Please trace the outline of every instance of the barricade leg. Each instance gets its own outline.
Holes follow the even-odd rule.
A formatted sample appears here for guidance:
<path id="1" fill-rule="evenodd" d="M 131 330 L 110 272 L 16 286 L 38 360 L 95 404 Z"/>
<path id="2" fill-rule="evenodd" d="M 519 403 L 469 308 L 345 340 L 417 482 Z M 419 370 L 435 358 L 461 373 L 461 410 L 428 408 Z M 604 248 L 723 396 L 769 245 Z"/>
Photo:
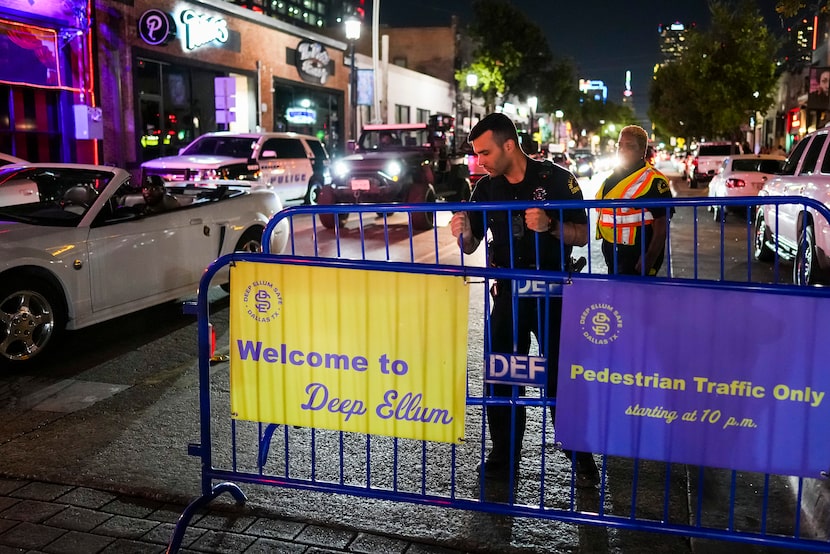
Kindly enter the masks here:
<path id="1" fill-rule="evenodd" d="M 239 504 L 243 504 L 247 501 L 247 497 L 235 483 L 225 482 L 215 485 L 212 489 L 210 495 L 204 495 L 196 499 L 189 504 L 182 513 L 177 522 L 169 543 L 167 550 L 167 554 L 174 554 L 178 552 L 186 530 L 189 523 L 192 517 L 197 511 L 211 502 L 220 495 L 225 492 L 229 492 Z"/>

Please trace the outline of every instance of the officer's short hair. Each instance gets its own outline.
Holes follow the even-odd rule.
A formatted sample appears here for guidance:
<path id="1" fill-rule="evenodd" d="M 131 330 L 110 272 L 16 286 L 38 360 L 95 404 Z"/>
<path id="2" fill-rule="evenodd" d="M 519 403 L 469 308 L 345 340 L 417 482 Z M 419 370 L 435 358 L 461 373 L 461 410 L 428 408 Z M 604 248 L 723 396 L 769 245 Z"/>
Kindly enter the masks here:
<path id="1" fill-rule="evenodd" d="M 478 122 L 469 133 L 468 142 L 475 140 L 488 131 L 492 131 L 494 139 L 497 144 L 502 145 L 508 140 L 512 140 L 519 146 L 519 140 L 517 131 L 513 121 L 501 113 L 491 113 Z"/>
<path id="2" fill-rule="evenodd" d="M 646 150 L 648 143 L 648 135 L 644 128 L 637 125 L 629 125 L 622 128 L 620 132 L 620 138 L 624 135 L 628 135 L 634 138 L 637 142 L 640 151 L 645 155 Z"/>

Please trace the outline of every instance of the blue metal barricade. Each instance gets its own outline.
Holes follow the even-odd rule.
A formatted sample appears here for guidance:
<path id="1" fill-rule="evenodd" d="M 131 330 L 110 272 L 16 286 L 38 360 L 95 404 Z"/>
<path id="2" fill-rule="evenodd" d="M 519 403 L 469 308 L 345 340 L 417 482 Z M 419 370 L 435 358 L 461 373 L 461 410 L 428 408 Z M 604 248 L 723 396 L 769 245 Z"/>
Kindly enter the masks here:
<path id="1" fill-rule="evenodd" d="M 489 267 L 482 252 L 468 257 L 460 252 L 448 229 L 439 225 L 417 232 L 411 215 L 430 210 L 437 224 L 455 210 L 521 210 L 533 206 L 560 213 L 571 208 L 588 208 L 593 217 L 588 232 L 594 239 L 593 212 L 599 206 L 672 207 L 675 220 L 685 220 L 682 231 L 676 223 L 669 226 L 667 256 L 661 272 L 647 282 L 800 297 L 828 298 L 826 288 L 793 286 L 785 276 L 786 260 L 777 254 L 767 266 L 755 262 L 757 205 L 799 205 L 803 218 L 830 217 L 830 211 L 818 202 L 796 198 L 732 199 L 686 198 L 669 201 L 629 201 L 543 202 L 502 204 L 370 205 L 311 206 L 286 209 L 265 229 L 264 254 L 237 253 L 220 258 L 206 270 L 195 308 L 198 318 L 201 437 L 188 451 L 201 459 L 202 495 L 186 508 L 170 542 L 169 552 L 178 551 L 189 519 L 205 504 L 227 491 L 240 503 L 247 499 L 236 483 L 267 485 L 585 524 L 820 551 L 830 550 L 826 522 L 803 523 L 808 503 L 815 502 L 824 484 L 820 479 L 774 475 L 598 455 L 601 480 L 596 501 L 586 507 L 580 501 L 575 476 L 554 442 L 548 411 L 555 402 L 531 387 L 526 394 L 494 399 L 486 395 L 482 377 L 490 304 L 489 285 L 495 280 L 566 284 L 578 280 L 642 282 L 642 277 L 608 276 L 596 239 L 574 250 L 574 258 L 586 257 L 587 267 L 581 272 Z M 471 321 L 466 397 L 467 419 L 464 441 L 458 445 L 231 419 L 225 388 L 212 389 L 209 344 L 210 307 L 206 292 L 216 271 L 239 262 L 249 262 L 456 276 L 467 279 L 480 322 Z M 506 487 L 491 487 L 485 479 L 479 480 L 476 465 L 485 462 L 488 437 L 484 407 L 497 405 L 526 407 L 529 423 L 517 473 Z M 268 253 L 268 238 L 278 221 L 287 219 L 292 233 L 285 253 Z M 324 230 L 315 224 L 319 213 L 351 214 L 351 225 Z M 714 486 L 728 498 L 727 506 L 713 506 L 707 492 Z M 785 483 L 792 493 L 787 499 L 772 495 L 776 483 Z M 752 518 L 735 517 L 737 504 L 753 512 Z M 541 294 L 546 302 L 561 290 L 554 285 Z M 771 515 L 775 512 L 790 514 L 784 523 Z M 730 217 L 726 208 L 747 213 Z"/>

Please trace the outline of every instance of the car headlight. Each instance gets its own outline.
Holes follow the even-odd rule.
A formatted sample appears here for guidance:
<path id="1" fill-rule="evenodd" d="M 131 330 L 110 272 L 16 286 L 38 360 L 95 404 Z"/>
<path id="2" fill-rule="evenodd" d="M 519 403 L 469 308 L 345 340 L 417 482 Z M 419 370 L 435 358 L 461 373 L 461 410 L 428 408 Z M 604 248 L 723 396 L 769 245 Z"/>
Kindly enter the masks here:
<path id="1" fill-rule="evenodd" d="M 345 163 L 341 161 L 336 161 L 332 167 L 332 172 L 336 177 L 341 178 L 347 175 L 349 171 L 348 167 Z"/>
<path id="2" fill-rule="evenodd" d="M 385 172 L 393 181 L 397 181 L 400 176 L 402 172 L 402 167 L 400 163 L 396 161 L 391 161 L 386 165 Z"/>
<path id="3" fill-rule="evenodd" d="M 221 177 L 219 170 L 215 169 L 202 169 L 200 170 L 194 170 L 192 179 L 197 180 L 212 180 L 217 179 Z"/>

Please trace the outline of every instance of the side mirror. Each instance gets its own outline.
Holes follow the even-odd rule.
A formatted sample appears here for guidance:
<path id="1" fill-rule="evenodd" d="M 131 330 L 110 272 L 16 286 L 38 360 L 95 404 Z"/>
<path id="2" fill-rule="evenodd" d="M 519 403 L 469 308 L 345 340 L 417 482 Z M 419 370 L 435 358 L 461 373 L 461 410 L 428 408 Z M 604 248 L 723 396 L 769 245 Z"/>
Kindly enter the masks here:
<path id="1" fill-rule="evenodd" d="M 183 153 L 186 148 L 187 147 L 182 147 L 178 150 L 178 154 L 181 155 L 183 155 Z"/>
<path id="2" fill-rule="evenodd" d="M 277 158 L 277 153 L 273 150 L 264 150 L 261 155 L 261 159 L 272 159 Z"/>
<path id="3" fill-rule="evenodd" d="M 357 149 L 356 141 L 354 140 L 348 140 L 346 144 L 346 151 L 349 153 L 354 153 Z"/>

